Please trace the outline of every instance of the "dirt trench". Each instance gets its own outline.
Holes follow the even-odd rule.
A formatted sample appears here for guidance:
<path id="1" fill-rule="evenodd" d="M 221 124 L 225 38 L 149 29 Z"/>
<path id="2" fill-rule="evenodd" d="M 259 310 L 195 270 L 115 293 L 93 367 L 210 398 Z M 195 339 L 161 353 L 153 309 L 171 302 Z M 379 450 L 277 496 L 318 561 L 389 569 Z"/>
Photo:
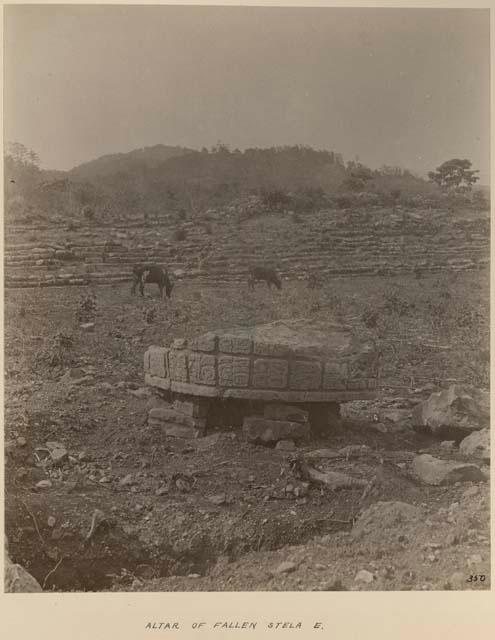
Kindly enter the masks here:
<path id="1" fill-rule="evenodd" d="M 351 528 L 351 521 L 333 522 L 318 514 L 314 517 L 307 515 L 300 519 L 279 517 L 260 519 L 258 514 L 239 513 L 232 523 L 230 517 L 221 518 L 213 528 L 205 529 L 199 521 L 185 537 L 176 535 L 165 527 L 161 528 L 159 535 L 152 535 L 152 525 L 135 527 L 125 523 L 127 517 L 117 513 L 101 519 L 89 517 L 91 511 L 87 500 L 59 496 L 48 503 L 46 497 L 36 494 L 22 496 L 18 494 L 9 497 L 6 514 L 9 549 L 13 561 L 22 565 L 38 580 L 45 590 L 70 591 L 102 591 L 136 578 L 141 579 L 164 578 L 172 576 L 207 575 L 219 560 L 236 561 L 247 553 L 275 550 L 290 544 L 303 544 L 317 536 Z M 63 511 L 68 519 L 53 527 L 46 524 L 58 505 L 58 512 Z M 76 524 L 77 514 L 86 514 L 86 527 L 80 518 Z M 88 540 L 94 519 L 98 523 Z"/>

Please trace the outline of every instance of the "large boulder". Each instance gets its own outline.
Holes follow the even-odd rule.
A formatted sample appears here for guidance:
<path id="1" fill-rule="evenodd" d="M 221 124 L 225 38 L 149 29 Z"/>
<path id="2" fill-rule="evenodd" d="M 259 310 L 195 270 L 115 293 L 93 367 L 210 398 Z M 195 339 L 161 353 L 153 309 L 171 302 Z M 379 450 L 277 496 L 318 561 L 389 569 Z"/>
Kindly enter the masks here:
<path id="1" fill-rule="evenodd" d="M 397 501 L 389 502 L 377 502 L 366 509 L 361 515 L 352 529 L 352 537 L 356 539 L 365 539 L 370 542 L 383 543 L 389 535 L 392 535 L 397 531 L 406 523 L 413 523 L 418 522 L 421 518 L 421 509 L 411 504 Z"/>
<path id="2" fill-rule="evenodd" d="M 42 592 L 42 588 L 35 578 L 20 565 L 12 562 L 6 552 L 5 555 L 5 564 L 4 585 L 6 593 L 27 593 Z"/>
<path id="3" fill-rule="evenodd" d="M 473 464 L 462 463 L 438 459 L 428 454 L 423 454 L 415 457 L 413 461 L 412 468 L 415 475 L 423 482 L 430 485 L 444 485 L 470 481 L 478 482 L 486 479 L 479 467 Z"/>
<path id="4" fill-rule="evenodd" d="M 276 404 L 267 404 L 264 408 L 264 417 L 270 420 L 284 420 L 294 422 L 307 423 L 309 420 L 309 415 L 307 411 L 296 406 L 288 405 L 278 403 Z"/>
<path id="5" fill-rule="evenodd" d="M 482 429 L 484 430 L 474 432 L 465 438 L 459 445 L 459 450 L 463 455 L 482 459 L 483 460 L 490 460 L 490 434 L 489 429 Z"/>
<path id="6" fill-rule="evenodd" d="M 412 413 L 412 421 L 414 427 L 428 430 L 435 435 L 444 436 L 449 435 L 459 439 L 471 432 L 488 427 L 490 415 L 489 392 L 470 387 L 459 385 L 453 385 L 447 389 L 430 395 L 429 399 L 415 406 Z"/>
<path id="7" fill-rule="evenodd" d="M 285 420 L 272 420 L 256 416 L 252 416 L 244 418 L 243 428 L 243 432 L 246 438 L 249 442 L 274 443 L 284 440 L 301 440 L 308 439 L 310 435 L 310 428 L 308 423 L 293 422 Z"/>

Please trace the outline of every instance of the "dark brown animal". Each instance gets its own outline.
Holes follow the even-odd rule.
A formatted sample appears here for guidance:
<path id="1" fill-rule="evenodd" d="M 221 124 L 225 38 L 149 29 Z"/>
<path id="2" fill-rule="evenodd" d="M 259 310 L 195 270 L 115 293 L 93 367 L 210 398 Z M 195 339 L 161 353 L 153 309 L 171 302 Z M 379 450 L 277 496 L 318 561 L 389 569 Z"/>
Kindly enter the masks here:
<path id="1" fill-rule="evenodd" d="M 158 265 L 150 264 L 152 265 L 136 265 L 133 269 L 133 283 L 131 293 L 135 294 L 136 287 L 139 283 L 140 294 L 144 297 L 144 283 L 154 283 L 158 285 L 160 292 L 160 297 L 163 297 L 163 290 L 165 289 L 166 298 L 171 298 L 171 293 L 173 288 L 173 284 L 170 280 L 167 271 Z"/>
<path id="2" fill-rule="evenodd" d="M 248 286 L 252 289 L 254 289 L 255 282 L 265 281 L 269 289 L 271 289 L 273 283 L 277 289 L 282 290 L 282 283 L 279 277 L 274 269 L 272 268 L 261 266 L 253 266 L 249 268 L 248 277 Z"/>

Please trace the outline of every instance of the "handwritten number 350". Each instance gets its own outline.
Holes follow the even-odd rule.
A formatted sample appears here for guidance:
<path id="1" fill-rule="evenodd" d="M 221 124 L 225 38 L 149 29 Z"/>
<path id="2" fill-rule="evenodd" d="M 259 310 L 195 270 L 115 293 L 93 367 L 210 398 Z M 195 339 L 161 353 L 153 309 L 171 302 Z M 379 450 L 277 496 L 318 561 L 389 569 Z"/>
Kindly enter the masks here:
<path id="1" fill-rule="evenodd" d="M 469 580 L 468 578 L 467 582 L 478 582 L 476 581 L 484 582 L 486 578 L 487 577 L 483 574 L 479 574 L 477 575 L 470 575 Z"/>

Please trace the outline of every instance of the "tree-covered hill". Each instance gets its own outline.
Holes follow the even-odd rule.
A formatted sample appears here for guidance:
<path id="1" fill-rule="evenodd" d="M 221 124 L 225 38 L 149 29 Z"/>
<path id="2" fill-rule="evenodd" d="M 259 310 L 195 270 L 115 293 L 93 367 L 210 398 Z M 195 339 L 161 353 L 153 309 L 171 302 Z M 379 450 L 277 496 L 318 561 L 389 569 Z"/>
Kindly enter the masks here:
<path id="1" fill-rule="evenodd" d="M 9 146 L 5 159 L 5 197 L 7 221 L 32 222 L 39 220 L 89 219 L 110 223 L 115 219 L 141 220 L 147 218 L 159 219 L 172 214 L 194 217 L 213 209 L 250 200 L 252 211 L 258 204 L 266 210 L 283 210 L 298 213 L 334 206 L 342 208 L 364 205 L 424 203 L 425 198 L 436 199 L 442 196 L 441 187 L 399 167 L 387 166 L 372 170 L 357 161 L 345 162 L 339 153 L 302 146 L 290 146 L 231 150 L 227 145 L 219 144 L 210 149 L 195 150 L 159 144 L 125 153 L 106 155 L 78 166 L 67 172 L 40 170 L 38 156 L 19 143 Z"/>
<path id="2" fill-rule="evenodd" d="M 91 161 L 78 165 L 68 172 L 69 179 L 76 181 L 99 181 L 109 176 L 121 173 L 125 173 L 129 174 L 153 169 L 161 166 L 172 158 L 180 156 L 191 152 L 193 150 L 175 146 L 167 146 L 162 144 L 158 144 L 153 146 L 135 150 L 125 153 L 108 154 Z"/>

